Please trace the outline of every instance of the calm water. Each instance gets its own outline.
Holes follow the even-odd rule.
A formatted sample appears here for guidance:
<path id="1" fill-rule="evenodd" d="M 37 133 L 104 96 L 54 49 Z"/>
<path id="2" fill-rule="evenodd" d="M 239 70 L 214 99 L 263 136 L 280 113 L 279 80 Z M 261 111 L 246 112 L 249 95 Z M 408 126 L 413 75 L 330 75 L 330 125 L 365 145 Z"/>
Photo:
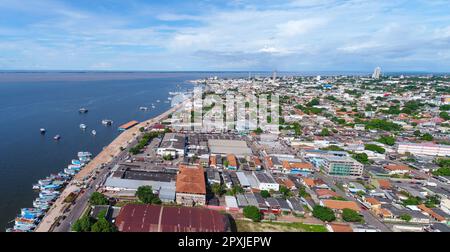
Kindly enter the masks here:
<path id="1" fill-rule="evenodd" d="M 76 157 L 77 152 L 83 150 L 97 154 L 119 134 L 116 127 L 131 120 L 142 121 L 155 116 L 170 108 L 170 104 L 166 103 L 169 91 L 177 91 L 177 84 L 184 90 L 192 87 L 187 80 L 211 76 L 206 73 L 179 73 L 165 74 L 157 73 L 142 75 L 130 73 L 117 76 L 106 73 L 98 73 L 93 76 L 85 73 L 72 74 L 44 74 L 28 75 L 13 73 L 1 73 L 0 79 L 0 231 L 11 225 L 10 221 L 17 215 L 21 207 L 32 207 L 32 200 L 38 196 L 31 189 L 32 184 L 52 173 L 62 171 L 72 159 Z M 110 119 L 114 121 L 113 127 L 106 127 L 101 124 L 101 119 Z M 79 107 L 89 108 L 88 114 L 78 114 Z M 58 143 L 52 139 L 57 133 L 63 137 Z M 83 122 L 89 128 L 84 132 L 78 127 Z M 39 128 L 47 128 L 47 134 L 43 136 L 39 133 Z M 139 106 L 148 106 L 150 110 L 145 112 L 139 110 Z M 97 132 L 96 137 L 90 133 L 94 128 Z M 151 109 L 152 102 L 156 105 L 156 109 Z M 157 103 L 158 98 L 161 102 Z"/>

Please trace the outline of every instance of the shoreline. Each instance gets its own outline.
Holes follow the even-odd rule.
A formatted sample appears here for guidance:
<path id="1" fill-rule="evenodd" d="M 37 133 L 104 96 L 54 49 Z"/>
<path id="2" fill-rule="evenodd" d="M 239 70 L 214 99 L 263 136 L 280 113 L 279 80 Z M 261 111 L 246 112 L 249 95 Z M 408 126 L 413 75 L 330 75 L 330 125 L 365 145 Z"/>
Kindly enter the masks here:
<path id="1" fill-rule="evenodd" d="M 134 140 L 138 137 L 140 132 L 139 129 L 142 127 L 147 127 L 168 118 L 168 116 L 184 106 L 191 99 L 189 98 L 180 103 L 159 115 L 142 122 L 123 132 L 118 136 L 98 154 L 77 174 L 71 179 L 60 195 L 44 216 L 39 224 L 33 232 L 51 232 L 54 226 L 54 225 L 65 212 L 71 203 L 65 203 L 64 200 L 69 194 L 74 193 L 82 188 L 78 184 L 83 183 L 96 175 L 94 173 L 109 163 L 122 152 L 121 148 L 125 148 Z"/>

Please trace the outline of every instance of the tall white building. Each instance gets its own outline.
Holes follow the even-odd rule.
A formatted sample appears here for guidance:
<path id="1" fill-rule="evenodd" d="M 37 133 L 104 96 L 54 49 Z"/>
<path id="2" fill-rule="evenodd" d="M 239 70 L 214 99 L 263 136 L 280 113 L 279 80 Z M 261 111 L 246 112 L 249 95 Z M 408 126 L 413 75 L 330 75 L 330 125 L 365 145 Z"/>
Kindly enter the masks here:
<path id="1" fill-rule="evenodd" d="M 374 70 L 373 75 L 372 73 L 372 78 L 375 79 L 379 79 L 381 76 L 381 67 L 376 67 Z"/>
<path id="2" fill-rule="evenodd" d="M 442 145 L 430 143 L 415 143 L 403 142 L 398 144 L 398 148 L 397 151 L 399 154 L 412 153 L 410 154 L 421 156 L 419 155 L 436 156 L 450 156 L 450 146 L 448 145 Z"/>

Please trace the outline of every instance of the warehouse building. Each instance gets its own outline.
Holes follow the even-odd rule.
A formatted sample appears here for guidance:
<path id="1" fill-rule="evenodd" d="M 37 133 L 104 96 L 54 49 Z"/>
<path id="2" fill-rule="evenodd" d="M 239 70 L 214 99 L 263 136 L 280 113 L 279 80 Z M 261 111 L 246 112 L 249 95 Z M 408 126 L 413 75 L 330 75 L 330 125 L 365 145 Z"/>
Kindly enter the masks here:
<path id="1" fill-rule="evenodd" d="M 206 187 L 204 171 L 203 167 L 199 165 L 195 166 L 191 165 L 180 165 L 176 180 L 176 202 L 179 204 L 188 206 L 201 205 L 206 205 Z"/>
<path id="2" fill-rule="evenodd" d="M 227 232 L 232 231 L 228 217 L 216 211 L 204 208 L 174 207 L 156 205 L 130 204 L 121 208 L 119 214 L 115 220 L 115 225 L 120 232 Z"/>
<path id="3" fill-rule="evenodd" d="M 218 139 L 209 139 L 208 142 L 209 147 L 212 155 L 216 154 L 221 155 L 225 155 L 232 154 L 239 158 L 248 156 L 252 156 L 252 152 L 250 148 L 248 147 L 246 142 L 242 140 L 238 140 Z"/>

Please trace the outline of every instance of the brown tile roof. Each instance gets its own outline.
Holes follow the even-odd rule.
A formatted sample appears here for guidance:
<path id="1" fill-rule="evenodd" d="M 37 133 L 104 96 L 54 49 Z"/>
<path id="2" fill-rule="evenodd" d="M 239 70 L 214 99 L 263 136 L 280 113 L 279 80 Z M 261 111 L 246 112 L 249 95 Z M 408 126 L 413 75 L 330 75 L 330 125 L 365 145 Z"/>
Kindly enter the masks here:
<path id="1" fill-rule="evenodd" d="M 389 180 L 383 179 L 379 179 L 378 181 L 380 188 L 385 189 L 391 189 L 392 187 L 392 186 Z"/>
<path id="2" fill-rule="evenodd" d="M 314 179 L 308 178 L 302 178 L 304 183 L 309 187 L 313 187 L 315 184 L 315 183 Z"/>
<path id="3" fill-rule="evenodd" d="M 324 200 L 322 201 L 324 205 L 325 206 L 335 210 L 342 210 L 346 208 L 349 209 L 351 209 L 358 212 L 361 210 L 357 203 L 352 201 L 331 200 L 330 200 Z"/>
<path id="4" fill-rule="evenodd" d="M 179 193 L 205 194 L 206 194 L 206 189 L 204 173 L 203 167 L 199 165 L 197 166 L 180 165 L 179 169 L 179 173 L 177 174 L 176 185 L 176 192 Z"/>
<path id="5" fill-rule="evenodd" d="M 330 223 L 329 225 L 331 228 L 333 232 L 353 232 L 353 231 L 352 227 L 348 224 L 344 223 Z"/>
<path id="6" fill-rule="evenodd" d="M 205 208 L 175 207 L 167 206 L 153 205 L 137 204 L 139 205 L 130 204 L 122 207 L 116 219 L 115 224 L 120 232 L 225 232 L 229 230 L 230 225 L 225 216 L 216 211 Z"/>
<path id="7" fill-rule="evenodd" d="M 217 162 L 216 161 L 216 156 L 210 156 L 210 166 L 216 166 Z"/>
<path id="8" fill-rule="evenodd" d="M 272 160 L 270 156 L 266 156 L 265 159 L 267 163 L 268 168 L 273 168 L 273 164 Z"/>
<path id="9" fill-rule="evenodd" d="M 373 206 L 374 205 L 379 205 L 381 204 L 380 201 L 377 200 L 377 199 L 370 197 L 366 198 L 365 197 L 365 201 L 369 203 L 369 204 Z"/>
<path id="10" fill-rule="evenodd" d="M 392 165 L 387 165 L 383 167 L 387 170 L 394 171 L 398 171 L 407 170 L 407 171 L 411 170 L 408 166 L 404 165 L 400 165 L 390 164 Z"/>
<path id="11" fill-rule="evenodd" d="M 338 197 L 339 195 L 335 192 L 331 190 L 327 189 L 319 189 L 315 190 L 316 193 L 319 198 L 322 197 Z"/>
<path id="12" fill-rule="evenodd" d="M 423 204 L 419 205 L 418 204 L 418 208 L 427 213 L 432 217 L 438 221 L 444 221 L 445 219 L 444 217 L 438 214 L 431 209 L 427 207 Z"/>
<path id="13" fill-rule="evenodd" d="M 252 158 L 255 163 L 255 165 L 260 166 L 261 165 L 261 161 L 257 156 L 253 156 Z"/>
<path id="14" fill-rule="evenodd" d="M 227 155 L 227 159 L 228 161 L 230 166 L 238 167 L 237 166 L 237 162 L 236 158 L 233 154 L 229 154 Z"/>

